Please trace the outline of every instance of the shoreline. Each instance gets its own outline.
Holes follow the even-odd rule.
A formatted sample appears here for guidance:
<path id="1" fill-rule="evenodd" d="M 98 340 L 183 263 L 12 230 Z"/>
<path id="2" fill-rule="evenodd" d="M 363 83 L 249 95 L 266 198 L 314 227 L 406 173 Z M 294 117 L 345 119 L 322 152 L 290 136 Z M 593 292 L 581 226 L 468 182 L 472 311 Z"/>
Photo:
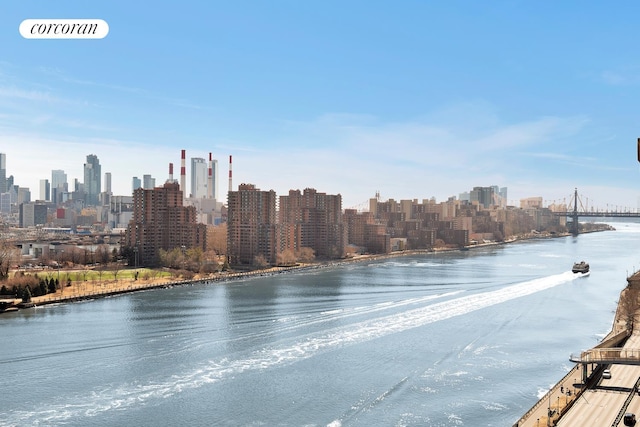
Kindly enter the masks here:
<path id="1" fill-rule="evenodd" d="M 17 298 L 6 298 L 5 302 L 13 300 L 13 304 L 4 310 L 0 310 L 0 314 L 20 310 L 53 304 L 77 302 L 119 295 L 128 293 L 156 289 L 167 288 L 205 283 L 229 282 L 247 278 L 267 276 L 327 268 L 337 267 L 354 263 L 378 261 L 394 258 L 421 255 L 437 255 L 441 253 L 460 252 L 534 240 L 568 237 L 571 233 L 559 234 L 534 234 L 523 237 L 514 238 L 499 242 L 487 242 L 463 247 L 407 250 L 381 254 L 361 255 L 350 258 L 317 262 L 287 267 L 272 267 L 265 269 L 242 272 L 230 272 L 212 273 L 204 277 L 198 277 L 190 279 L 176 280 L 153 279 L 144 283 L 140 283 L 145 279 L 137 280 L 122 279 L 109 283 L 75 283 L 73 288 L 64 288 L 54 293 L 32 298 L 31 303 L 23 303 Z M 588 230 L 583 233 L 613 230 L 612 226 L 595 230 Z"/>

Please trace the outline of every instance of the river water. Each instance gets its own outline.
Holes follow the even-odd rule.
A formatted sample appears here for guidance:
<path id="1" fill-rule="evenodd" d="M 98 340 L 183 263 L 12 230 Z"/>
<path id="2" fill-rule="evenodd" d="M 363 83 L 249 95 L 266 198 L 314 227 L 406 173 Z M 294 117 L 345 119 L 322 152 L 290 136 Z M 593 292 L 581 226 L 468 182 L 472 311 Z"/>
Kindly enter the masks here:
<path id="1" fill-rule="evenodd" d="M 237 281 L 161 289 L 84 302 L 42 307 L 0 315 L 0 374 L 0 426 L 332 426 L 510 426 L 572 367 L 569 355 L 594 346 L 610 330 L 619 293 L 626 284 L 626 277 L 640 266 L 640 223 L 611 222 L 617 230 L 570 237 L 536 240 L 458 252 L 412 256 Z M 591 263 L 591 273 L 584 278 L 569 272 L 573 262 L 582 260 Z"/>

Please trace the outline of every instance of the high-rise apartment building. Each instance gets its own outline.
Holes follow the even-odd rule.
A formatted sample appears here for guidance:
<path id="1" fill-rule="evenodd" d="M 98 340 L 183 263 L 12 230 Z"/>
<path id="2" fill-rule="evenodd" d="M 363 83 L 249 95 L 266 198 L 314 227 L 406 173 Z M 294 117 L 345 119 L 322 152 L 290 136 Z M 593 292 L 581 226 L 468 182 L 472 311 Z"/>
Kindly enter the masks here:
<path id="1" fill-rule="evenodd" d="M 206 249 L 206 226 L 196 222 L 196 211 L 194 207 L 187 207 L 183 205 L 183 195 L 178 183 L 166 182 L 164 186 L 151 189 L 138 188 L 134 191 L 133 200 L 133 217 L 128 225 L 125 236 L 125 246 L 129 248 L 132 259 L 129 260 L 130 264 L 153 266 L 159 264 L 159 250 L 171 251 L 176 248 L 195 248 Z"/>
<path id="2" fill-rule="evenodd" d="M 277 251 L 276 212 L 276 195 L 274 191 L 261 191 L 252 184 L 241 184 L 236 191 L 228 191 L 227 250 L 230 265 L 253 265 L 259 257 L 268 263 L 275 263 Z"/>
<path id="3" fill-rule="evenodd" d="M 0 153 L 0 194 L 4 193 L 8 191 L 7 181 L 6 170 L 6 154 L 4 153 Z"/>
<path id="4" fill-rule="evenodd" d="M 50 199 L 50 184 L 48 180 L 47 179 L 43 179 L 39 181 L 39 199 L 43 201 L 49 201 Z"/>
<path id="5" fill-rule="evenodd" d="M 311 188 L 306 188 L 302 193 L 298 190 L 290 190 L 288 196 L 279 196 L 279 221 L 281 232 L 281 238 L 279 247 L 281 251 L 291 249 L 294 253 L 305 247 L 313 249 L 318 258 L 339 258 L 344 256 L 346 243 L 346 231 L 343 221 L 341 199 L 341 195 L 328 195 L 324 193 L 320 193 Z"/>
<path id="6" fill-rule="evenodd" d="M 97 206 L 99 202 L 99 196 L 101 192 L 101 167 L 98 159 L 96 155 L 90 154 L 92 155 L 87 155 L 86 162 L 84 165 L 84 190 L 86 194 L 85 204 L 89 206 Z"/>
<path id="7" fill-rule="evenodd" d="M 197 198 L 203 198 L 207 197 L 207 191 L 208 169 L 207 164 L 204 158 L 191 158 L 191 192 L 190 197 Z"/>
<path id="8" fill-rule="evenodd" d="M 370 253 L 387 253 L 391 251 L 390 235 L 387 233 L 385 225 L 376 223 L 374 213 L 370 211 L 368 212 L 358 212 L 354 209 L 345 209 L 343 217 L 348 233 L 347 241 L 351 244 L 359 247 Z"/>

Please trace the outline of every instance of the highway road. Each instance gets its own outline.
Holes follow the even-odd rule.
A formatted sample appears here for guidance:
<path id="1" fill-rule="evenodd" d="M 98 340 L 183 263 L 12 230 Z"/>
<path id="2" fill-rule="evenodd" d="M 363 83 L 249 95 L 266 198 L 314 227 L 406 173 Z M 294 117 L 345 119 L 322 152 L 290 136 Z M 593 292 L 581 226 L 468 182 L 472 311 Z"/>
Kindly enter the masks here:
<path id="1" fill-rule="evenodd" d="M 624 425 L 622 421 L 614 425 L 617 416 L 621 413 L 633 413 L 640 418 L 640 395 L 634 387 L 640 378 L 640 366 L 634 365 L 615 364 L 608 366 L 611 373 L 611 379 L 603 378 L 591 389 L 584 392 L 558 422 L 557 426 L 567 427 L 584 426 L 607 426 Z M 640 332 L 634 332 L 625 344 L 624 348 L 640 349 Z M 631 397 L 628 407 L 624 408 L 629 397 Z"/>

